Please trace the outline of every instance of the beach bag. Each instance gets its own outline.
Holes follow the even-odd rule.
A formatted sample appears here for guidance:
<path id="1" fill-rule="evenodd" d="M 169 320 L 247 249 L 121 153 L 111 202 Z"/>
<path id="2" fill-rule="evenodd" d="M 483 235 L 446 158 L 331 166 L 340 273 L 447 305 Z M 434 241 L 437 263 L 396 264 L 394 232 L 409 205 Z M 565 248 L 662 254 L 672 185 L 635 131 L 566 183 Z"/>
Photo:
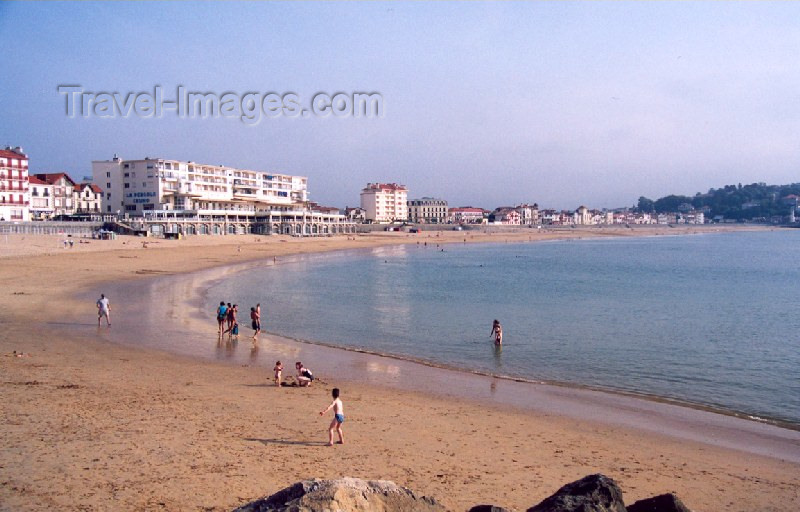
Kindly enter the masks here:
<path id="1" fill-rule="evenodd" d="M 232 334 L 234 335 L 238 335 L 239 333 L 239 324 L 237 323 L 233 325 Z"/>

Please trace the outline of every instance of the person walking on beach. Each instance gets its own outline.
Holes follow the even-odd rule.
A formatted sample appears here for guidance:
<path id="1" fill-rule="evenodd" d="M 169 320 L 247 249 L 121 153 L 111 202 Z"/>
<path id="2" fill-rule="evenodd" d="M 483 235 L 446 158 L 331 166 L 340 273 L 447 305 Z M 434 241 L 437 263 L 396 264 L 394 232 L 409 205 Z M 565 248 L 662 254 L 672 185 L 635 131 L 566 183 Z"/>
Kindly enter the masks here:
<path id="1" fill-rule="evenodd" d="M 108 327 L 112 326 L 111 325 L 110 320 L 110 307 L 109 300 L 102 293 L 100 297 L 96 303 L 98 310 L 98 327 L 100 327 L 102 318 L 105 317 Z"/>
<path id="2" fill-rule="evenodd" d="M 260 315 L 260 303 L 255 307 L 251 307 L 251 311 L 250 315 L 252 323 L 251 325 L 255 332 L 254 333 L 253 338 L 255 341 L 257 337 L 261 330 Z"/>
<path id="3" fill-rule="evenodd" d="M 281 379 L 283 367 L 281 361 L 277 361 L 274 368 L 274 373 L 275 385 L 279 387 L 281 386 Z"/>
<path id="4" fill-rule="evenodd" d="M 343 438 L 342 425 L 345 419 L 343 412 L 343 405 L 340 397 L 340 391 L 337 387 L 332 390 L 333 400 L 327 408 L 319 413 L 322 416 L 331 409 L 333 409 L 334 415 L 329 427 L 329 441 L 327 446 L 333 446 L 334 430 L 337 432 L 339 440 L 337 444 L 344 444 Z"/>
<path id="5" fill-rule="evenodd" d="M 495 341 L 495 345 L 501 345 L 503 336 L 502 327 L 499 320 L 495 319 L 493 323 L 492 329 L 489 336 L 494 336 Z"/>
<path id="6" fill-rule="evenodd" d="M 227 303 L 227 309 L 226 316 L 227 328 L 224 332 L 229 332 L 231 331 L 233 326 L 234 316 L 233 307 L 231 303 Z"/>
<path id="7" fill-rule="evenodd" d="M 220 337 L 222 337 L 224 329 L 224 324 L 227 317 L 227 307 L 224 301 L 221 301 L 216 313 L 217 314 L 218 328 L 218 332 Z"/>

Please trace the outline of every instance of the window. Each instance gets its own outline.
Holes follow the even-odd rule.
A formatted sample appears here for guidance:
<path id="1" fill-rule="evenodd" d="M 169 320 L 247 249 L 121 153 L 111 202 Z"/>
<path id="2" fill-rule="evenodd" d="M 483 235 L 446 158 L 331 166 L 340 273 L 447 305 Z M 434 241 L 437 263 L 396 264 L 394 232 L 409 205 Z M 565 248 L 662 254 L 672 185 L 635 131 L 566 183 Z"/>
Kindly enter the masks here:
<path id="1" fill-rule="evenodd" d="M 130 188 L 130 183 L 125 183 L 124 186 L 125 190 L 126 189 Z"/>
<path id="2" fill-rule="evenodd" d="M 110 189 L 111 188 L 111 184 L 109 183 L 105 184 L 108 186 L 106 188 Z"/>
<path id="3" fill-rule="evenodd" d="M 106 177 L 109 178 L 111 177 L 111 173 L 110 172 L 106 172 Z"/>
<path id="4" fill-rule="evenodd" d="M 106 193 L 106 199 L 110 200 L 111 196 L 111 194 L 110 193 Z"/>
<path id="5" fill-rule="evenodd" d="M 128 172 L 124 173 L 124 177 L 126 178 L 130 177 L 130 173 L 126 173 Z"/>
<path id="6" fill-rule="evenodd" d="M 126 211 L 135 211 L 136 209 L 136 205 L 126 205 L 125 208 Z"/>

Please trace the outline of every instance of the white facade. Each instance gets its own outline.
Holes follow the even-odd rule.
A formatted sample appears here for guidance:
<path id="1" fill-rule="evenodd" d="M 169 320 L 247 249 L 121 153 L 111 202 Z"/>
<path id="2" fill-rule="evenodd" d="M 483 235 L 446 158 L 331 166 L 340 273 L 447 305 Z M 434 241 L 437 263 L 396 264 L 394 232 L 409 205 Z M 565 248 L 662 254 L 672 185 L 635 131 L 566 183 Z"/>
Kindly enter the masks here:
<path id="1" fill-rule="evenodd" d="M 30 215 L 32 220 L 43 220 L 48 219 L 53 215 L 54 207 L 54 189 L 53 185 L 49 184 L 35 176 L 29 176 L 30 208 Z"/>
<path id="2" fill-rule="evenodd" d="M 30 200 L 28 178 L 28 158 L 20 147 L 12 148 L 8 147 L 0 152 L 0 221 L 30 221 Z"/>
<path id="3" fill-rule="evenodd" d="M 143 217 L 145 211 L 243 211 L 291 210 L 307 201 L 307 178 L 282 174 L 164 159 L 123 160 L 115 156 L 113 160 L 92 162 L 93 180 L 104 192 L 104 213 L 120 213 Z"/>
<path id="4" fill-rule="evenodd" d="M 408 216 L 409 222 L 416 223 L 446 223 L 448 216 L 448 204 L 446 200 L 432 198 L 426 197 L 408 201 Z"/>
<path id="5" fill-rule="evenodd" d="M 361 208 L 364 209 L 366 220 L 377 223 L 386 223 L 398 221 L 406 221 L 408 218 L 407 190 L 405 186 L 394 183 L 389 184 L 369 183 L 361 192 L 360 198 L 361 202 Z"/>

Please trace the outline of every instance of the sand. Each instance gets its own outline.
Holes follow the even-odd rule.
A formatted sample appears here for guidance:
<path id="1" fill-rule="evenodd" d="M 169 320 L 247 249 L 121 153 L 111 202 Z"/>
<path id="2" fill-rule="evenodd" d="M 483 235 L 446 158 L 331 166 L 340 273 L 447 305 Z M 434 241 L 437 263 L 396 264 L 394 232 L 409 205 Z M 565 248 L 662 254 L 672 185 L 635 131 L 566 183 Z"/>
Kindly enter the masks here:
<path id="1" fill-rule="evenodd" d="M 800 503 L 800 440 L 796 432 L 780 429 L 772 447 L 759 455 L 746 437 L 737 445 L 736 432 L 754 430 L 759 437 L 762 424 L 724 420 L 730 431 L 707 430 L 703 423 L 690 430 L 649 428 L 643 421 L 606 421 L 588 407 L 573 407 L 576 390 L 551 392 L 549 407 L 537 410 L 513 402 L 489 401 L 448 392 L 436 378 L 460 388 L 476 382 L 435 369 L 409 369 L 410 363 L 346 353 L 347 364 L 365 371 L 328 375 L 309 388 L 274 388 L 269 368 L 235 360 L 216 362 L 113 342 L 108 333 L 125 324 L 126 308 L 136 297 L 112 297 L 112 322 L 119 314 L 120 326 L 97 329 L 94 302 L 86 298 L 125 281 L 134 285 L 222 265 L 300 253 L 403 243 L 426 239 L 429 234 L 379 233 L 365 236 L 306 239 L 279 237 L 194 237 L 178 241 L 155 240 L 144 250 L 139 239 L 125 237 L 62 248 L 61 237 L 0 235 L 0 384 L 3 390 L 0 412 L 3 447 L 0 453 L 0 510 L 227 510 L 305 478 L 350 476 L 368 479 L 388 479 L 438 499 L 456 511 L 484 502 L 522 510 L 548 496 L 564 483 L 599 471 L 619 481 L 627 503 L 663 492 L 676 492 L 693 511 L 795 511 Z M 434 241 L 511 241 L 531 238 L 676 234 L 678 229 L 605 230 L 505 233 L 442 232 Z M 262 337 L 257 356 L 260 361 L 282 359 L 289 375 L 294 357 L 328 359 L 340 352 L 267 336 Z M 330 387 L 340 386 L 347 413 L 345 446 L 325 447 L 329 418 L 317 415 L 330 401 Z M 626 417 L 632 407 L 642 419 L 651 415 L 650 406 L 611 397 L 599 407 L 609 418 Z M 187 343 L 209 344 L 196 329 L 216 329 L 211 319 L 186 325 Z M 399 371 L 429 376 L 407 387 L 384 377 Z M 384 381 L 351 377 L 372 372 Z M 236 350 L 247 353 L 250 345 L 244 338 Z M 511 384 L 502 382 L 494 386 L 502 394 Z"/>

